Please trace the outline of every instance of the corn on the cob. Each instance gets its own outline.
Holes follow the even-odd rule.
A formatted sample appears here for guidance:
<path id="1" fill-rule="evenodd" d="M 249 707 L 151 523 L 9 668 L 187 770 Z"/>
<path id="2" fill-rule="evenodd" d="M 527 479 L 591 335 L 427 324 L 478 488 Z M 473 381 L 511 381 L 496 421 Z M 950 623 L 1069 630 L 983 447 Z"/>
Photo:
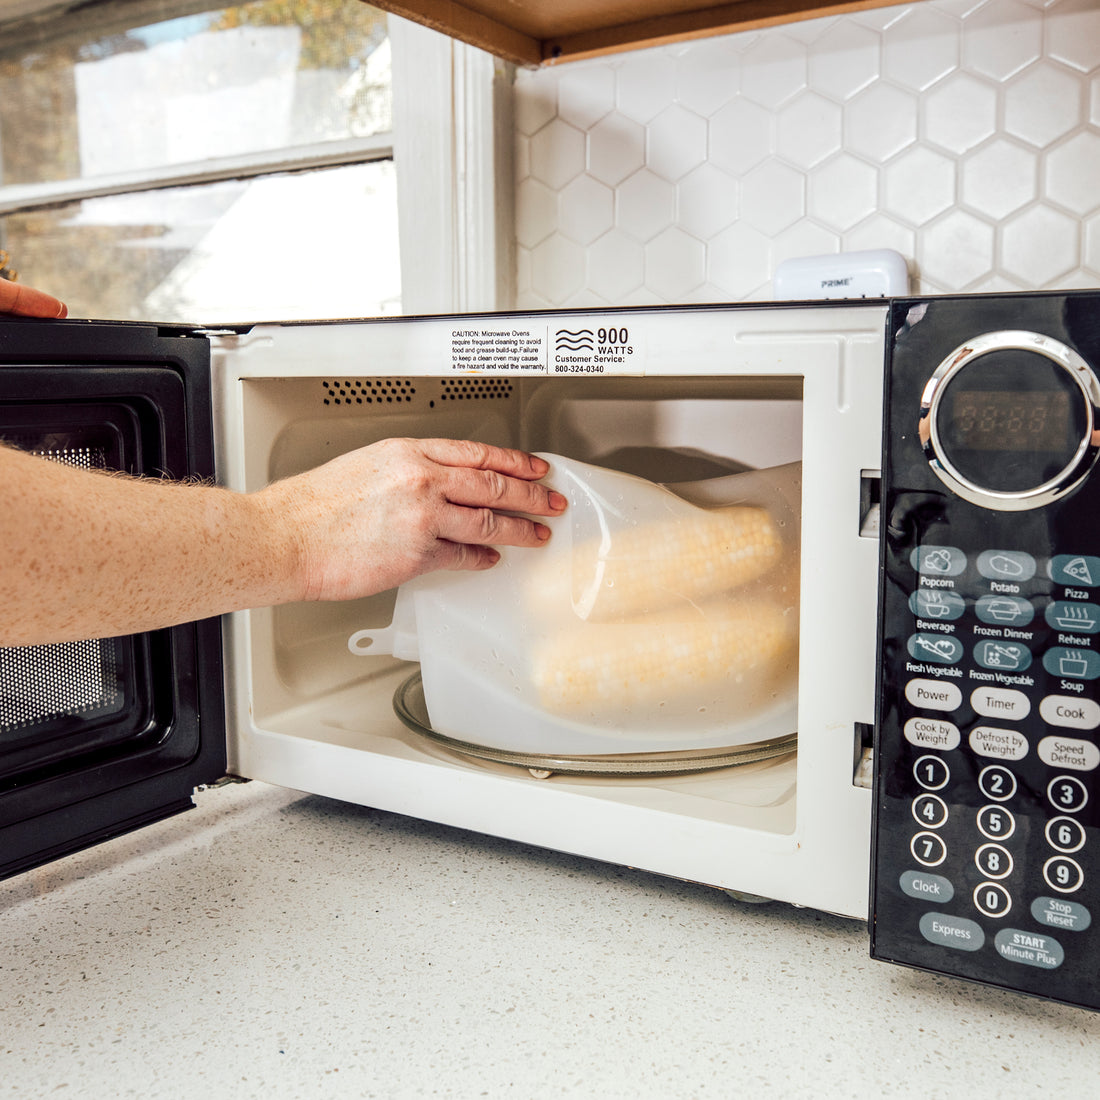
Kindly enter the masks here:
<path id="1" fill-rule="evenodd" d="M 651 616 L 639 622 L 616 624 L 586 624 L 574 630 L 562 631 L 535 648 L 531 675 L 543 707 L 561 713 L 583 708 L 616 710 L 686 695 L 700 700 L 715 692 L 742 707 L 769 698 L 785 675 L 793 672 L 797 649 L 797 606 L 762 598 L 727 605 L 725 601 L 707 606 L 688 622 L 674 614 Z"/>
<path id="2" fill-rule="evenodd" d="M 782 540 L 777 524 L 766 509 L 753 506 L 733 506 L 708 510 L 695 508 L 656 521 L 617 530 L 608 540 L 592 539 L 575 547 L 570 559 L 556 561 L 557 576 L 539 576 L 536 582 L 537 599 L 544 607 L 570 605 L 577 616 L 590 622 L 612 622 L 673 607 L 693 604 L 758 579 L 776 564 L 783 552 Z"/>

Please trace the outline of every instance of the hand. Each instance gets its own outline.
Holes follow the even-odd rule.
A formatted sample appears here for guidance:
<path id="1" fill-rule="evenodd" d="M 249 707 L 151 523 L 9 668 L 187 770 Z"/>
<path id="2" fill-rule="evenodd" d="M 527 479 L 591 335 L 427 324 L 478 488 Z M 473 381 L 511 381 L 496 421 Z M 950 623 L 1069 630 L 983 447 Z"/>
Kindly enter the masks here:
<path id="1" fill-rule="evenodd" d="M 260 493 L 272 515 L 295 529 L 300 544 L 302 599 L 344 600 L 385 590 L 433 569 L 474 570 L 490 568 L 500 557 L 491 544 L 536 548 L 551 534 L 546 526 L 525 516 L 555 516 L 565 510 L 565 497 L 536 483 L 548 470 L 547 462 L 522 452 L 471 442 L 447 440 L 389 439 L 342 456 L 304 474 L 268 486 Z"/>
<path id="2" fill-rule="evenodd" d="M 67 307 L 59 300 L 43 292 L 0 278 L 0 313 L 50 319 L 59 319 L 67 316 Z"/>

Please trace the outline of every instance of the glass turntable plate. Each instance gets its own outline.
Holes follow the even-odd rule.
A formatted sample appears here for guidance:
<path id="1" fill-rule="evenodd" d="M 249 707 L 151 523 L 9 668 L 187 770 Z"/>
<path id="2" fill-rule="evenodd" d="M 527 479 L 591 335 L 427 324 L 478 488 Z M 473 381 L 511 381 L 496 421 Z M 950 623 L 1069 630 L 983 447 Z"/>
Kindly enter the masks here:
<path id="1" fill-rule="evenodd" d="M 421 674 L 418 670 L 396 689 L 393 700 L 394 712 L 408 728 L 455 752 L 479 759 L 526 768 L 536 777 L 543 778 L 555 773 L 618 776 L 674 775 L 756 763 L 793 754 L 797 747 L 797 733 L 766 741 L 719 749 L 710 748 L 690 751 L 601 755 L 582 757 L 524 753 L 484 746 L 449 737 L 432 729 L 424 697 Z"/>

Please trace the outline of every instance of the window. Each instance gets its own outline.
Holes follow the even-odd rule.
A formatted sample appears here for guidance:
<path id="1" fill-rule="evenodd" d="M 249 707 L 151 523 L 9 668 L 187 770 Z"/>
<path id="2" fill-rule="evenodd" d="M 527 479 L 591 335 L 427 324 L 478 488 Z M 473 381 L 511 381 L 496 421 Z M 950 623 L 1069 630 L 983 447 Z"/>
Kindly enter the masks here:
<path id="1" fill-rule="evenodd" d="M 0 244 L 25 280 L 66 300 L 75 316 L 208 323 L 369 315 L 400 311 L 401 295 L 390 48 L 386 15 L 364 4 L 347 0 L 263 0 L 205 11 L 162 0 L 157 4 L 97 5 L 86 14 L 5 31 L 0 53 Z M 161 13 L 137 19 L 133 10 Z"/>

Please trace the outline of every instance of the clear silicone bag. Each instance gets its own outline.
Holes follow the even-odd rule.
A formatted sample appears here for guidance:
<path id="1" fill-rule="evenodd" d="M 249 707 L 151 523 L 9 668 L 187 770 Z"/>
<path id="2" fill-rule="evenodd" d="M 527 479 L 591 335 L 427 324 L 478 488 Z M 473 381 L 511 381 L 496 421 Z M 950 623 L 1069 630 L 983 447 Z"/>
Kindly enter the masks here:
<path id="1" fill-rule="evenodd" d="M 569 499 L 568 511 L 550 522 L 552 537 L 542 549 L 503 548 L 499 565 L 483 573 L 431 573 L 401 587 L 390 627 L 356 632 L 348 642 L 354 654 L 388 654 L 420 662 L 425 702 L 433 730 L 451 738 L 511 752 L 573 756 L 667 752 L 736 746 L 788 736 L 795 731 L 798 630 L 800 463 L 669 486 L 546 453 L 551 468 L 544 481 Z"/>

